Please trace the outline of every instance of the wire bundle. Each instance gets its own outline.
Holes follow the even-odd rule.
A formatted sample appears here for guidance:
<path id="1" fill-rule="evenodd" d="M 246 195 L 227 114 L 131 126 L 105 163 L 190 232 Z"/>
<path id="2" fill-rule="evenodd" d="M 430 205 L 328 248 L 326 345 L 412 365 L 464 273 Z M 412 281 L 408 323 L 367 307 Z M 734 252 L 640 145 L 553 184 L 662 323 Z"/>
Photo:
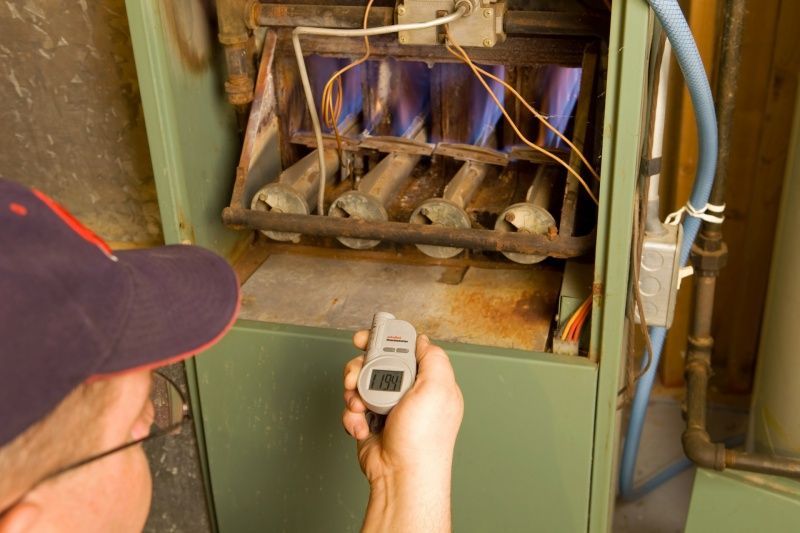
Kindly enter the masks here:
<path id="1" fill-rule="evenodd" d="M 559 164 L 578 180 L 594 203 L 598 204 L 598 198 L 580 174 L 562 159 L 545 148 L 534 143 L 525 136 L 512 118 L 495 93 L 486 81 L 484 76 L 502 85 L 546 127 L 571 148 L 573 152 L 578 156 L 595 179 L 599 181 L 600 177 L 580 149 L 548 121 L 546 117 L 537 110 L 509 84 L 500 78 L 476 65 L 461 46 L 455 41 L 446 24 L 445 29 L 448 51 L 467 65 L 478 79 L 502 113 L 519 138 L 527 145 L 533 149 L 545 155 Z"/>
<path id="2" fill-rule="evenodd" d="M 590 294 L 582 303 L 567 321 L 562 329 L 560 337 L 562 341 L 578 342 L 584 326 L 588 319 L 591 313 L 592 302 L 592 298 Z"/>
<path id="3" fill-rule="evenodd" d="M 371 54 L 369 37 L 364 35 L 365 50 L 365 54 L 360 58 L 347 65 L 333 74 L 324 87 L 321 99 L 322 113 L 323 120 L 327 127 L 333 130 L 337 142 L 337 146 L 341 156 L 342 149 L 341 138 L 338 126 L 341 116 L 343 105 L 343 90 L 342 77 L 346 72 L 367 61 Z M 368 26 L 368 18 L 374 0 L 369 0 L 366 6 L 363 21 L 363 29 L 366 30 Z"/>

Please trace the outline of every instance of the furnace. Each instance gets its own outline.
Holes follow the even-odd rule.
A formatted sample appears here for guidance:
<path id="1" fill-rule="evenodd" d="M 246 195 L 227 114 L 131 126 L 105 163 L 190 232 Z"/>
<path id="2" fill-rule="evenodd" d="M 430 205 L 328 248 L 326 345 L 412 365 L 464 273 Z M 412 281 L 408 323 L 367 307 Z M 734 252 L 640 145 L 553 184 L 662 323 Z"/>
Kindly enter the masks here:
<path id="1" fill-rule="evenodd" d="M 392 265 L 393 313 L 414 317 L 418 327 L 441 340 L 466 340 L 487 345 L 550 351 L 568 316 L 591 291 L 590 280 L 560 308 L 559 296 L 566 261 L 577 261 L 590 272 L 596 229 L 606 56 L 608 13 L 598 12 L 576 21 L 563 13 L 534 12 L 512 2 L 463 2 L 469 12 L 453 18 L 458 3 L 417 1 L 390 5 L 375 3 L 366 8 L 267 4 L 252 5 L 251 22 L 264 37 L 234 194 L 224 219 L 230 224 L 260 230 L 269 258 L 248 282 L 244 315 L 264 320 L 343 328 L 358 328 L 361 311 L 377 311 L 383 303 L 374 290 L 362 295 L 359 286 L 379 287 L 381 276 L 375 262 Z M 417 23 L 434 20 L 439 16 L 453 20 L 432 28 L 368 37 L 368 41 L 341 34 L 340 29 L 392 23 Z M 294 273 L 318 267 L 326 256 L 348 264 L 348 269 L 332 268 L 314 280 L 312 291 Z M 305 298 L 324 313 L 324 320 L 288 309 Z M 312 26 L 321 18 L 335 35 L 315 35 Z M 588 355 L 588 342 L 579 350 L 577 343 L 588 317 L 583 317 L 573 351 Z M 297 26 L 311 28 L 294 42 Z M 280 171 L 264 162 L 280 161 Z"/>
<path id="2" fill-rule="evenodd" d="M 626 342 L 624 332 L 635 196 L 646 110 L 651 18 L 644 0 L 614 2 L 612 11 L 603 1 L 379 0 L 360 2 L 218 0 L 221 74 L 211 59 L 202 71 L 183 58 L 162 3 L 127 2 L 167 240 L 196 242 L 232 257 L 244 280 L 241 320 L 212 352 L 189 365 L 209 498 L 219 530 L 356 531 L 368 490 L 356 466 L 355 449 L 340 428 L 342 364 L 354 354 L 349 338 L 353 330 L 367 328 L 374 313 L 385 310 L 441 343 L 450 354 L 465 400 L 465 416 L 456 450 L 453 478 L 453 518 L 456 531 L 606 531 L 610 525 L 617 430 L 617 408 Z M 364 26 L 377 34 L 364 41 Z"/>

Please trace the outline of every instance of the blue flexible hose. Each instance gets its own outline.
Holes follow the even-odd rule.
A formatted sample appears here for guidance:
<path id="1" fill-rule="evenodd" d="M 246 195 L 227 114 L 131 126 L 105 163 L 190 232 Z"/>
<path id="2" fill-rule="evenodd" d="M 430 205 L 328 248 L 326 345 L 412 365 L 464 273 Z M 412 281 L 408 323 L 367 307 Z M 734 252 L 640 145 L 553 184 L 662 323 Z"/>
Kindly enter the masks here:
<path id="1" fill-rule="evenodd" d="M 694 108 L 699 140 L 699 159 L 690 202 L 696 210 L 701 211 L 706 206 L 713 186 L 717 160 L 718 140 L 716 117 L 712 94 L 703 64 L 691 31 L 676 0 L 647 0 L 665 31 L 687 84 Z M 634 487 L 635 466 L 648 402 L 666 337 L 666 329 L 662 327 L 649 327 L 653 350 L 650 368 L 639 380 L 633 402 L 630 420 L 621 458 L 619 491 L 620 497 L 626 500 L 634 499 L 641 495 Z M 680 252 L 680 265 L 685 265 L 689 258 L 691 248 L 700 229 L 701 220 L 687 214 L 683 223 L 683 240 Z M 658 474 L 654 479 L 664 481 L 669 478 Z M 650 485 L 650 491 L 658 485 Z"/>

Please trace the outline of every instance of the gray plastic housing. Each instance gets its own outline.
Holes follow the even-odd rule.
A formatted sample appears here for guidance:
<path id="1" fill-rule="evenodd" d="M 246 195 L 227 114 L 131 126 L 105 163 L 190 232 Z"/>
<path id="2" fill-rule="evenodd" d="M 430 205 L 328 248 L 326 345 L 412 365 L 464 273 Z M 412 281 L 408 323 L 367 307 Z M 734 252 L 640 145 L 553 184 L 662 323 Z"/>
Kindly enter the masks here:
<path id="1" fill-rule="evenodd" d="M 379 312 L 374 315 L 363 366 L 358 379 L 358 391 L 367 408 L 374 413 L 386 415 L 395 406 L 414 383 L 416 375 L 416 330 L 409 322 L 396 319 L 394 315 L 384 312 Z M 382 390 L 381 383 L 376 386 L 374 377 L 387 375 L 396 376 L 398 372 L 402 372 L 397 390 Z M 387 388 L 392 385 L 387 382 Z"/>
<path id="2" fill-rule="evenodd" d="M 683 235 L 683 231 L 681 225 L 663 225 L 664 232 L 658 235 L 646 234 L 643 245 L 638 289 L 642 299 L 645 323 L 649 326 L 658 326 L 669 328 L 673 321 L 679 283 L 679 273 L 680 269 L 679 258 Z M 636 323 L 641 323 L 638 308 L 634 306 Z"/>

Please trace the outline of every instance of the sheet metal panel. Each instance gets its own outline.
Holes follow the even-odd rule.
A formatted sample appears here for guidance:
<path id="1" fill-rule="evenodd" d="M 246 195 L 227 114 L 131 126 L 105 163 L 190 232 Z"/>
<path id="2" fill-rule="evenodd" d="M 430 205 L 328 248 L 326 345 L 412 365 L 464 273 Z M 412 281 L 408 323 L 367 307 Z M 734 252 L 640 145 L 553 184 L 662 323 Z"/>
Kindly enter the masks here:
<path id="1" fill-rule="evenodd" d="M 341 383 L 343 364 L 357 353 L 350 343 L 350 333 L 327 329 L 274 325 L 240 320 L 234 330 L 216 347 L 196 359 L 212 487 L 220 531 L 359 531 L 369 489 L 358 467 L 354 443 L 341 427 L 340 417 L 343 406 Z M 465 415 L 456 450 L 453 483 L 453 530 L 462 532 L 525 531 L 573 532 L 585 529 L 588 518 L 589 477 L 591 461 L 596 367 L 583 359 L 447 344 L 466 403 Z"/>

